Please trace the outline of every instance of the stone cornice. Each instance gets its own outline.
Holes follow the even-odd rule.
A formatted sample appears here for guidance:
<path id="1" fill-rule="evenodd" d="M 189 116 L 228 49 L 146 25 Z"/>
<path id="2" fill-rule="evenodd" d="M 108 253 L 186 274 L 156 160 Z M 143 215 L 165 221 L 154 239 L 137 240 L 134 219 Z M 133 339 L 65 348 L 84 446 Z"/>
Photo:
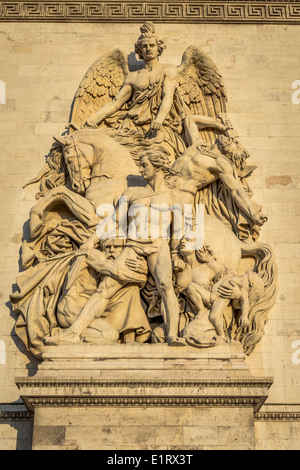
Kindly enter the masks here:
<path id="1" fill-rule="evenodd" d="M 70 405 L 77 406 L 85 406 L 89 405 L 95 406 L 100 405 L 109 406 L 117 405 L 126 406 L 139 406 L 143 405 L 154 406 L 164 406 L 169 405 L 186 406 L 190 405 L 223 406 L 253 406 L 255 400 L 248 398 L 219 398 L 213 397 L 207 398 L 197 398 L 175 397 L 171 398 L 157 397 L 153 398 L 145 397 L 130 397 L 126 398 L 116 397 L 94 397 L 90 398 L 84 397 L 70 397 L 56 398 L 35 397 L 30 403 L 36 406 L 66 406 Z M 287 421 L 291 422 L 300 421 L 300 412 L 286 411 L 274 411 L 270 412 L 259 412 L 255 413 L 254 417 L 256 421 L 275 421 L 280 422 Z M 0 422 L 33 422 L 35 414 L 31 411 L 0 411 Z"/>
<path id="2" fill-rule="evenodd" d="M 171 398 L 159 397 L 129 397 L 125 398 L 117 397 L 94 397 L 90 398 L 86 397 L 66 397 L 60 398 L 46 397 L 35 397 L 30 400 L 33 406 L 66 406 L 71 405 L 76 406 L 114 406 L 135 406 L 139 406 L 144 405 L 151 406 L 190 406 L 194 405 L 219 406 L 254 406 L 255 400 L 248 398 L 226 398 L 222 397 L 218 398 L 214 397 L 197 398 L 175 397 Z M 300 421 L 300 412 L 286 411 L 274 411 L 270 412 L 259 412 L 255 413 L 254 417 L 256 421 L 271 421 L 284 422 L 282 421 L 296 422 Z M 0 411 L 0 422 L 33 422 L 35 414 L 31 411 Z"/>
<path id="3" fill-rule="evenodd" d="M 123 406 L 127 407 L 138 406 L 153 406 L 157 407 L 174 406 L 178 407 L 185 406 L 206 406 L 238 407 L 242 406 L 255 408 L 259 402 L 258 398 L 248 397 L 191 397 L 181 396 L 169 397 L 153 396 L 149 397 L 145 396 L 125 396 L 85 397 L 81 396 L 67 397 L 45 397 L 35 396 L 24 400 L 30 409 L 37 407 L 60 407 L 71 406 L 75 407 L 100 406 Z"/>
<path id="4" fill-rule="evenodd" d="M 33 422 L 34 417 L 33 412 L 29 411 L 0 411 L 0 422 L 4 422 L 2 421 L 9 422 Z"/>
<path id="5" fill-rule="evenodd" d="M 58 378 L 16 378 L 16 383 L 19 388 L 25 387 L 28 388 L 42 388 L 49 387 L 53 388 L 70 387 L 79 387 L 116 388 L 135 388 L 139 387 L 164 388 L 176 388 L 180 387 L 189 388 L 201 387 L 210 388 L 226 387 L 233 388 L 249 388 L 265 387 L 270 388 L 273 382 L 273 378 L 233 379 L 203 379 L 187 380 L 183 379 L 177 380 L 168 379 L 164 380 L 158 379 L 153 380 L 149 379 L 141 380 L 120 380 L 112 379 L 112 380 L 76 378 L 77 379 L 67 378 L 62 379 Z"/>
<path id="6" fill-rule="evenodd" d="M 147 20 L 151 20 L 157 23 L 161 22 L 176 23 L 197 23 L 264 24 L 268 23 L 275 24 L 300 24 L 300 0 L 273 0 L 269 1 L 261 0 L 229 0 L 216 0 L 212 1 L 202 0 L 149 0 L 142 2 L 137 0 L 125 1 L 114 0 L 100 1 L 81 1 L 41 0 L 39 1 L 0 1 L 0 21 L 67 22 L 112 22 L 116 23 L 129 22 L 141 22 Z"/>
<path id="7" fill-rule="evenodd" d="M 186 379 L 125 379 L 73 378 L 31 377 L 16 379 L 16 383 L 20 390 L 21 396 L 28 409 L 32 411 L 37 407 L 94 406 L 119 406 L 123 407 L 144 406 L 172 406 L 178 407 L 193 406 L 251 407 L 258 412 L 268 395 L 268 390 L 274 381 L 269 378 L 262 378 L 248 377 L 244 378 Z"/>
<path id="8" fill-rule="evenodd" d="M 300 412 L 282 412 L 278 411 L 278 412 L 274 411 L 270 412 L 259 412 L 255 413 L 255 420 L 260 421 L 300 421 Z"/>

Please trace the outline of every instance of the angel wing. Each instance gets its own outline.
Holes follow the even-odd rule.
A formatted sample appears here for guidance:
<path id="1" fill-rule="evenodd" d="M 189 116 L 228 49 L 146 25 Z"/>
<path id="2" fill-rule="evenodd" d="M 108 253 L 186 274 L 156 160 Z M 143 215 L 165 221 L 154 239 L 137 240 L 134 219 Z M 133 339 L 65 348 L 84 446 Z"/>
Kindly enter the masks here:
<path id="1" fill-rule="evenodd" d="M 209 57 L 200 49 L 191 45 L 183 55 L 181 64 L 178 68 L 178 88 L 184 102 L 192 115 L 202 115 L 214 118 L 218 118 L 221 113 L 226 113 L 226 109 L 227 95 L 222 78 L 215 65 Z M 219 133 L 217 130 L 200 131 L 200 136 L 209 143 L 213 143 Z"/>
<path id="2" fill-rule="evenodd" d="M 88 117 L 98 111 L 104 105 L 115 97 L 121 88 L 128 73 L 128 60 L 126 55 L 121 49 L 115 49 L 100 57 L 88 70 L 82 80 L 76 93 L 73 103 L 70 119 L 69 129 L 71 133 L 72 125 L 79 127 L 84 125 Z"/>

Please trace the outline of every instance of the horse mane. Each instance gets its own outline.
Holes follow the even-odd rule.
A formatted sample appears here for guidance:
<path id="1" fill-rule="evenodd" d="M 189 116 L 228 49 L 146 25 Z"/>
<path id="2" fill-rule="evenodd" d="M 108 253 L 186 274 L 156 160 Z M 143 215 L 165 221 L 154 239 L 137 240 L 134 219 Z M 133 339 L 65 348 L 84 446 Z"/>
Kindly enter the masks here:
<path id="1" fill-rule="evenodd" d="M 140 154 L 145 151 L 155 146 L 156 149 L 161 151 L 162 153 L 166 153 L 166 149 L 151 139 L 145 139 L 145 136 L 136 130 L 134 129 L 120 129 L 108 128 L 102 131 L 107 135 L 112 138 L 123 146 L 127 148 L 127 149 L 131 155 L 134 162 L 138 167 L 140 160 Z"/>
<path id="2" fill-rule="evenodd" d="M 40 190 L 35 196 L 37 200 L 46 195 L 47 192 L 58 186 L 64 186 L 68 184 L 69 178 L 67 166 L 64 161 L 63 152 L 64 144 L 56 138 L 47 157 L 46 164 L 42 170 L 32 179 L 25 184 L 24 187 L 35 183 L 40 183 Z M 106 135 L 125 147 L 131 156 L 134 163 L 139 167 L 140 158 L 140 154 L 146 150 L 149 150 L 153 145 L 164 153 L 166 152 L 165 148 L 152 140 L 145 139 L 144 135 L 133 129 L 115 129 L 111 128 L 101 129 L 99 133 L 95 135 L 95 130 L 88 129 L 84 128 L 77 131 L 70 136 L 66 136 L 67 139 L 76 137 L 76 133 L 82 136 L 85 134 L 89 136 L 92 132 L 94 137 L 101 140 L 101 135 Z M 96 152 L 98 146 L 92 142 L 90 144 Z"/>
<path id="3" fill-rule="evenodd" d="M 68 174 L 65 162 L 63 156 L 62 145 L 57 142 L 54 142 L 51 148 L 49 153 L 46 157 L 46 163 L 42 170 L 33 178 L 24 185 L 24 187 L 39 182 L 40 184 L 39 192 L 35 196 L 36 199 L 40 199 L 40 198 L 45 196 L 47 192 L 56 187 L 61 186 L 65 186 L 68 181 Z"/>

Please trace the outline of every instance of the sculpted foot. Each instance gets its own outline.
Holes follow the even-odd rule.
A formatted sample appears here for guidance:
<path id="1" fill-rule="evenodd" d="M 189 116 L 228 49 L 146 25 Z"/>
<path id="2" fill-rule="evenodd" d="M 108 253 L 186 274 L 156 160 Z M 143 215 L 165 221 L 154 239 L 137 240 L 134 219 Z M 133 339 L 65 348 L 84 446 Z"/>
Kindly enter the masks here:
<path id="1" fill-rule="evenodd" d="M 186 342 L 184 338 L 176 337 L 169 337 L 167 341 L 168 345 L 168 346 L 172 346 L 179 347 L 186 346 Z"/>
<path id="2" fill-rule="evenodd" d="M 80 337 L 76 334 L 71 331 L 66 330 L 58 333 L 53 336 L 49 337 L 45 342 L 46 345 L 57 345 L 65 343 L 80 343 L 81 341 Z"/>
<path id="3" fill-rule="evenodd" d="M 188 336 L 186 339 L 187 343 L 191 346 L 198 348 L 208 348 L 213 347 L 217 345 L 217 338 L 215 337 L 211 337 L 204 334 L 201 334 L 193 336 Z"/>

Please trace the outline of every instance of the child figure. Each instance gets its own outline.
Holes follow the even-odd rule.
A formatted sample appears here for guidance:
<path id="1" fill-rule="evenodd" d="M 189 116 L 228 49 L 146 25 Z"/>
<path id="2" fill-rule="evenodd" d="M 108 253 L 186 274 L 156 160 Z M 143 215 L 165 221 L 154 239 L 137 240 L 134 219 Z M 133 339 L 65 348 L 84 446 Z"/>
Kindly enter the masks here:
<path id="1" fill-rule="evenodd" d="M 186 266 L 182 271 L 177 274 L 177 285 L 180 291 L 186 295 L 195 307 L 196 315 L 195 319 L 186 327 L 186 337 L 192 336 L 194 338 L 202 332 L 203 326 L 203 321 L 207 317 L 215 329 L 218 336 L 222 338 L 226 338 L 223 324 L 223 318 L 227 307 L 231 303 L 234 310 L 240 310 L 239 326 L 243 328 L 250 327 L 249 315 L 253 307 L 263 295 L 264 287 L 264 283 L 261 277 L 257 273 L 250 271 L 240 275 L 228 269 L 218 262 L 214 254 L 208 245 L 195 252 L 186 249 L 185 239 L 182 239 L 180 246 L 180 253 Z"/>
<path id="2" fill-rule="evenodd" d="M 223 318 L 224 312 L 229 303 L 232 302 L 233 309 L 242 311 L 238 323 L 240 327 L 247 328 L 250 326 L 249 315 L 251 309 L 259 300 L 263 293 L 264 287 L 264 283 L 261 277 L 256 273 L 252 271 L 247 271 L 244 275 L 233 274 L 229 274 L 221 279 L 213 285 L 210 295 L 210 301 L 211 305 L 210 310 L 209 319 L 215 328 L 217 335 L 224 338 Z"/>

